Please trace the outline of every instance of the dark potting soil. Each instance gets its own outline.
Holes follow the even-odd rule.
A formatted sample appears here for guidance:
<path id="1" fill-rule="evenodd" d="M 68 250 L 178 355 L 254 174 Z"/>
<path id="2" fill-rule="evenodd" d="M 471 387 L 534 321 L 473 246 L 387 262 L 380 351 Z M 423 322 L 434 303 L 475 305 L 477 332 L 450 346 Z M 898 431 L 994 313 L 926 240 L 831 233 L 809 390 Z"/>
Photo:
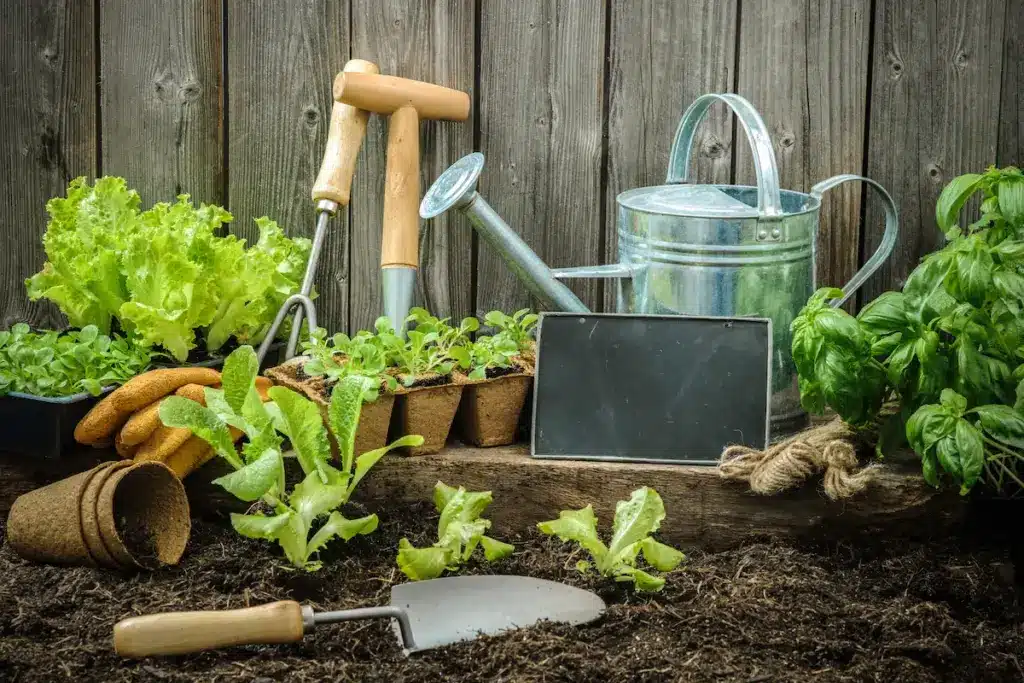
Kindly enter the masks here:
<path id="1" fill-rule="evenodd" d="M 467 571 L 524 574 L 597 590 L 610 605 L 603 619 L 581 628 L 550 624 L 404 657 L 385 622 L 353 622 L 321 627 L 297 644 L 243 647 L 182 657 L 121 660 L 111 651 L 112 624 L 127 616 L 173 610 L 227 609 L 292 598 L 326 609 L 386 604 L 390 584 L 404 579 L 393 564 L 397 542 L 404 535 L 417 545 L 431 543 L 437 517 L 426 503 L 385 519 L 375 535 L 329 545 L 322 571 L 311 575 L 282 568 L 278 546 L 237 536 L 230 528 L 197 521 L 181 565 L 135 574 L 27 564 L 7 548 L 0 549 L 0 680 L 29 682 L 78 681 L 346 681 L 398 683 L 416 681 L 627 681 L 802 682 L 971 682 L 1024 680 L 1024 614 L 1006 549 L 997 546 L 969 548 L 952 539 L 930 545 L 875 540 L 872 546 L 829 544 L 799 547 L 764 542 L 720 553 L 692 552 L 683 567 L 669 575 L 666 590 L 654 596 L 635 595 L 622 586 L 582 576 L 573 569 L 580 555 L 558 541 L 532 535 L 517 541 L 515 555 L 494 565 L 474 561 Z"/>
<path id="2" fill-rule="evenodd" d="M 418 378 L 410 385 L 406 388 L 410 389 L 444 385 L 450 383 L 452 379 L 451 375 L 430 375 L 424 377 Z"/>
<path id="3" fill-rule="evenodd" d="M 137 520 L 120 517 L 117 521 L 117 531 L 127 551 L 143 566 L 159 566 L 158 550 L 155 539 L 150 530 L 145 525 L 139 524 Z"/>

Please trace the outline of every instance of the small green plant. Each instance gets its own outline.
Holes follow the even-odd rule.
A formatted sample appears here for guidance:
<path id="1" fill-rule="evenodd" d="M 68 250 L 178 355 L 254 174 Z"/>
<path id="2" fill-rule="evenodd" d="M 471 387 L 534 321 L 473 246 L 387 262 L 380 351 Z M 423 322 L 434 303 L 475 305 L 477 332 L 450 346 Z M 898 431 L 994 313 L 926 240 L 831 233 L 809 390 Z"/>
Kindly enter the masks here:
<path id="1" fill-rule="evenodd" d="M 365 386 L 357 377 L 344 377 L 333 392 L 327 415 L 340 450 L 340 469 L 329 464 L 331 452 L 328 437 L 317 405 L 287 388 L 275 386 L 269 390 L 271 402 L 264 404 L 254 386 L 259 364 L 251 346 L 237 348 L 224 362 L 221 389 L 206 388 L 207 408 L 183 397 L 168 396 L 161 404 L 160 417 L 167 426 L 184 427 L 209 443 L 234 471 L 214 481 L 242 501 L 259 503 L 273 513 L 231 514 L 231 524 L 240 535 L 277 542 L 294 567 L 315 572 L 322 564 L 309 558 L 337 535 L 346 540 L 375 531 L 379 519 L 373 514 L 357 519 L 347 519 L 337 510 L 348 501 L 359 482 L 386 453 L 395 448 L 421 445 L 422 436 L 406 435 L 385 447 L 355 457 L 354 444 Z M 304 479 L 289 491 L 286 484 L 282 444 L 286 436 L 304 473 Z M 248 439 L 239 454 L 230 435 L 229 426 L 243 431 Z"/>
<path id="2" fill-rule="evenodd" d="M 521 350 L 514 340 L 504 334 L 500 333 L 493 336 L 482 336 L 472 343 L 453 348 L 449 353 L 462 370 L 468 370 L 468 377 L 472 380 L 483 380 L 487 378 L 487 370 L 512 367 Z"/>
<path id="3" fill-rule="evenodd" d="M 416 548 L 405 538 L 400 540 L 397 562 L 401 571 L 411 580 L 421 580 L 437 578 L 446 570 L 457 571 L 460 565 L 469 560 L 477 546 L 483 547 L 485 560 L 494 562 L 513 553 L 514 546 L 483 535 L 491 526 L 490 520 L 480 519 L 483 512 L 492 501 L 491 491 L 467 492 L 462 486 L 456 489 L 438 481 L 434 490 L 434 504 L 440 515 L 438 527 L 438 541 L 430 547 Z"/>
<path id="4" fill-rule="evenodd" d="M 104 387 L 122 383 L 147 369 L 151 360 L 150 351 L 121 337 L 112 338 L 99 333 L 97 326 L 88 325 L 80 330 L 60 333 L 56 331 L 32 332 L 27 324 L 20 323 L 5 331 L 0 331 L 0 396 L 15 392 L 45 397 L 62 397 L 84 392 L 99 395 Z"/>
<path id="5" fill-rule="evenodd" d="M 379 325 L 377 335 L 388 350 L 391 364 L 396 370 L 403 385 L 407 387 L 414 385 L 420 379 L 433 375 L 448 376 L 457 363 L 452 356 L 452 350 L 466 345 L 470 334 L 479 328 L 478 319 L 470 317 L 465 318 L 457 328 L 448 323 L 448 319 L 438 319 L 421 308 L 413 308 L 407 319 L 407 324 L 415 324 L 414 328 L 408 330 L 404 341 L 389 328 L 384 330 Z"/>
<path id="6" fill-rule="evenodd" d="M 504 334 L 515 343 L 521 352 L 530 351 L 533 342 L 534 332 L 538 319 L 538 315 L 533 313 L 528 309 L 521 309 L 510 316 L 500 311 L 489 311 L 484 318 L 484 324 L 498 330 L 498 334 Z"/>
<path id="7" fill-rule="evenodd" d="M 576 568 L 584 574 L 594 569 L 602 576 L 621 582 L 633 582 L 639 591 L 660 591 L 666 580 L 662 577 L 652 575 L 636 567 L 637 555 L 642 554 L 647 564 L 659 571 L 667 572 L 676 568 L 685 558 L 681 552 L 650 537 L 659 527 L 666 514 L 662 500 L 654 488 L 644 487 L 634 491 L 628 501 L 619 501 L 616 506 L 611 543 L 606 546 L 599 537 L 597 531 L 597 519 L 590 505 L 578 510 L 561 511 L 558 519 L 539 523 L 537 528 L 544 534 L 556 536 L 562 540 L 576 542 L 591 555 L 592 561 L 580 560 Z"/>
<path id="8" fill-rule="evenodd" d="M 389 357 L 380 337 L 366 331 L 361 331 L 352 337 L 339 333 L 328 339 L 325 330 L 318 328 L 311 333 L 309 341 L 303 344 L 304 352 L 311 357 L 301 368 L 309 376 L 324 376 L 333 384 L 347 377 L 361 378 L 365 387 L 363 398 L 364 402 L 373 402 L 378 398 L 381 388 L 393 393 L 397 386 L 397 380 L 387 372 L 389 365 Z"/>

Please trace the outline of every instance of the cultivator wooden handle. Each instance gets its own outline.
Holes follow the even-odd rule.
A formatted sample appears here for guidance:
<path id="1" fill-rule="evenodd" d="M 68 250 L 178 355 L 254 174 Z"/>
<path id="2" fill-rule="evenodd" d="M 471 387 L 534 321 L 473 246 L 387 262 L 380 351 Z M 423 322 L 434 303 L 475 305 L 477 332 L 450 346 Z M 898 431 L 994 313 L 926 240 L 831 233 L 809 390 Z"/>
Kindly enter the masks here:
<path id="1" fill-rule="evenodd" d="M 332 107 L 328 138 L 321 167 L 312 189 L 312 201 L 329 200 L 345 207 L 349 202 L 356 162 L 366 130 L 369 111 L 336 100 Z M 377 65 L 366 60 L 352 59 L 345 65 L 343 73 L 379 74 L 379 69 Z"/>
<path id="2" fill-rule="evenodd" d="M 118 622 L 113 630 L 115 652 L 122 657 L 137 658 L 153 656 L 186 654 L 206 650 L 248 644 L 271 644 L 295 642 L 302 639 L 304 631 L 302 606 L 296 601 L 280 601 L 255 607 L 222 611 L 206 611 L 174 612 L 133 617 Z"/>

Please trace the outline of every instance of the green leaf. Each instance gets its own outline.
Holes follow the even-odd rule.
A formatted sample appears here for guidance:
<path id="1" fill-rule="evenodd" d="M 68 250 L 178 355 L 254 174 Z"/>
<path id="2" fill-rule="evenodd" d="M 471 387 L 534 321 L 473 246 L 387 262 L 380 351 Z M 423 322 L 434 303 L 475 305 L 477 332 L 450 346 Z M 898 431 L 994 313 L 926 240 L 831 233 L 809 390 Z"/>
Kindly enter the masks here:
<path id="1" fill-rule="evenodd" d="M 447 485 L 440 481 L 435 484 L 433 498 L 436 510 L 440 512 L 447 506 L 449 502 L 457 493 L 458 489 Z"/>
<path id="2" fill-rule="evenodd" d="M 334 510 L 325 523 L 310 540 L 307 547 L 307 553 L 311 554 L 318 551 L 329 541 L 336 536 L 341 537 L 345 542 L 358 535 L 369 535 L 377 529 L 379 521 L 375 514 L 353 520 L 347 519 L 338 512 Z"/>
<path id="3" fill-rule="evenodd" d="M 953 435 L 956 427 L 957 418 L 949 413 L 947 409 L 939 405 L 929 404 L 921 407 L 913 413 L 907 422 L 907 439 L 913 449 L 922 456 L 931 451 L 932 447 L 940 440 Z"/>
<path id="4" fill-rule="evenodd" d="M 939 480 L 936 458 L 935 454 L 930 452 L 922 454 L 922 474 L 925 481 L 930 485 L 936 488 L 940 487 L 940 478 Z"/>
<path id="5" fill-rule="evenodd" d="M 597 519 L 590 504 L 584 509 L 564 511 L 560 512 L 559 519 L 538 523 L 537 528 L 544 534 L 556 536 L 563 541 L 575 541 L 584 548 L 592 555 L 599 565 L 609 553 L 608 549 L 597 535 Z"/>
<path id="6" fill-rule="evenodd" d="M 291 390 L 280 386 L 275 386 L 268 389 L 270 397 L 278 407 L 287 426 L 287 432 L 304 473 L 321 472 L 322 466 L 330 458 L 330 446 L 320 413 L 316 404 Z"/>
<path id="7" fill-rule="evenodd" d="M 259 370 L 259 363 L 256 353 L 252 347 L 246 345 L 236 349 L 225 359 L 221 375 L 221 381 L 225 399 L 227 403 L 236 414 L 240 413 L 247 396 L 254 387 L 256 376 Z"/>
<path id="8" fill-rule="evenodd" d="M 983 176 L 976 174 L 965 174 L 953 179 L 942 191 L 937 201 L 936 208 L 936 218 L 940 231 L 945 232 L 958 225 L 959 213 L 970 197 L 979 189 Z"/>
<path id="9" fill-rule="evenodd" d="M 863 329 L 871 335 L 880 336 L 906 332 L 910 326 L 906 313 L 904 295 L 900 292 L 886 292 L 866 305 L 858 315 L 857 319 Z"/>
<path id="10" fill-rule="evenodd" d="M 295 487 L 289 498 L 289 504 L 302 518 L 305 524 L 309 526 L 315 518 L 336 509 L 348 500 L 348 488 L 343 485 L 331 485 L 323 482 L 320 473 L 316 471 L 312 471 Z"/>
<path id="11" fill-rule="evenodd" d="M 349 495 L 353 491 L 359 483 L 376 463 L 385 455 L 392 450 L 405 447 L 412 447 L 422 445 L 423 441 L 422 437 L 417 435 L 407 435 L 380 449 L 376 449 L 363 454 L 356 459 L 355 470 L 349 485 Z"/>
<path id="12" fill-rule="evenodd" d="M 1006 268 L 996 268 L 992 274 L 992 279 L 995 290 L 1001 296 L 1012 300 L 1016 302 L 1020 302 L 1024 301 L 1024 276 Z"/>
<path id="13" fill-rule="evenodd" d="M 994 266 L 991 254 L 979 240 L 971 251 L 956 253 L 956 270 L 960 288 L 966 299 L 977 306 L 983 305 L 992 283 L 992 271 Z"/>
<path id="14" fill-rule="evenodd" d="M 484 551 L 486 560 L 492 562 L 510 556 L 514 550 L 514 545 L 505 543 L 484 535 L 480 537 L 480 544 Z"/>
<path id="15" fill-rule="evenodd" d="M 661 543 L 649 537 L 641 540 L 641 548 L 645 561 L 654 568 L 660 571 L 671 571 L 677 568 L 685 558 L 683 553 L 670 546 Z"/>
<path id="16" fill-rule="evenodd" d="M 1024 178 L 1019 177 L 1006 177 L 997 186 L 999 209 L 1005 219 L 1013 226 L 1024 226 Z"/>
<path id="17" fill-rule="evenodd" d="M 299 515 L 289 513 L 287 523 L 277 531 L 276 540 L 281 546 L 292 565 L 298 568 L 306 568 L 309 554 L 307 547 L 307 540 L 308 528 L 303 522 Z"/>
<path id="18" fill-rule="evenodd" d="M 935 448 L 936 457 L 939 464 L 948 474 L 952 476 L 953 480 L 958 482 L 963 480 L 963 470 L 961 461 L 955 438 L 951 437 L 947 437 L 940 440 L 936 443 Z"/>
<path id="19" fill-rule="evenodd" d="M 252 462 L 228 474 L 213 480 L 213 483 L 218 484 L 241 500 L 248 502 L 257 500 L 270 491 L 279 481 L 283 480 L 283 460 L 280 452 L 275 450 L 267 450 Z"/>
<path id="20" fill-rule="evenodd" d="M 330 427 L 338 443 L 342 464 L 342 469 L 347 472 L 351 471 L 354 455 L 354 444 L 362 407 L 363 383 L 360 378 L 350 376 L 342 378 L 334 388 L 328 410 L 328 416 Z"/>
<path id="21" fill-rule="evenodd" d="M 658 592 L 664 587 L 665 579 L 661 577 L 656 577 L 633 567 L 623 567 L 621 573 L 616 576 L 616 581 L 626 581 L 633 582 L 637 590 L 644 592 Z"/>
<path id="22" fill-rule="evenodd" d="M 967 409 L 967 400 L 962 396 L 951 389 L 942 389 L 940 400 L 941 405 L 946 408 L 954 415 L 958 417 L 962 415 Z"/>
<path id="23" fill-rule="evenodd" d="M 434 579 L 440 577 L 447 567 L 447 554 L 443 549 L 435 547 L 415 548 L 404 538 L 400 540 L 397 561 L 399 568 L 409 579 L 414 581 Z"/>
<path id="24" fill-rule="evenodd" d="M 241 467 L 242 463 L 239 459 L 228 426 L 210 410 L 187 398 L 180 396 L 168 396 L 161 401 L 159 412 L 162 421 L 166 426 L 186 428 L 212 446 L 214 450 L 236 468 Z"/>
<path id="25" fill-rule="evenodd" d="M 666 515 L 662 500 L 654 488 L 642 487 L 632 493 L 628 501 L 617 502 L 613 528 L 613 536 L 608 548 L 609 556 L 612 560 L 627 547 L 642 540 L 647 536 L 657 530 Z"/>
<path id="26" fill-rule="evenodd" d="M 977 482 L 983 470 L 985 457 L 982 436 L 976 427 L 965 420 L 959 420 L 956 427 L 955 440 L 961 466 L 961 494 L 966 494 Z"/>
<path id="27" fill-rule="evenodd" d="M 1007 405 L 984 405 L 973 409 L 980 419 L 981 425 L 985 432 L 1002 443 L 1015 448 L 1024 448 L 1024 417 Z"/>
<path id="28" fill-rule="evenodd" d="M 231 513 L 230 518 L 232 526 L 239 535 L 251 538 L 267 540 L 275 540 L 279 531 L 287 524 L 292 514 L 289 510 L 280 514 L 272 516 L 265 516 L 261 514 L 250 515 L 246 514 Z"/>

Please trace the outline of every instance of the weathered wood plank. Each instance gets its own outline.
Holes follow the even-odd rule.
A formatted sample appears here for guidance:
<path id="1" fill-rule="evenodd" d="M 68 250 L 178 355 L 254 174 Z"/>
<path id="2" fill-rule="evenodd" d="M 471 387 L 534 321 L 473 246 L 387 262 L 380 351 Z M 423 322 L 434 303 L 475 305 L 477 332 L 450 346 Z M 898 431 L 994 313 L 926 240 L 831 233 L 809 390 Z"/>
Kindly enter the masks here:
<path id="1" fill-rule="evenodd" d="M 455 0 L 436 2 L 425 0 L 354 0 L 352 12 L 352 55 L 378 64 L 382 73 L 431 82 L 466 92 L 473 93 L 474 35 L 474 3 Z M 358 164 L 352 195 L 352 257 L 351 330 L 372 329 L 372 322 L 383 313 L 380 279 L 380 259 L 387 138 L 387 119 L 372 115 Z M 472 307 L 472 230 L 461 215 L 447 215 L 420 225 L 417 303 L 437 315 L 458 318 L 470 314 Z M 421 192 L 425 192 L 434 179 L 451 163 L 473 150 L 474 111 L 466 122 L 424 121 L 420 124 L 421 168 Z"/>
<path id="2" fill-rule="evenodd" d="M 0 209 L 0 313 L 4 330 L 19 320 L 42 326 L 61 325 L 61 317 L 54 306 L 28 303 L 23 280 L 41 269 L 45 258 L 41 240 L 47 221 L 45 201 L 63 193 L 69 180 L 79 175 L 96 174 L 96 64 L 93 4 L 71 0 L 42 0 L 30 2 L 4 3 L 4 17 L 0 25 L 0 71 L 4 78 L 3 96 L 0 100 L 0 186 L 3 198 Z"/>
<path id="3" fill-rule="evenodd" d="M 999 114 L 998 110 L 1006 10 L 1006 0 L 954 1 L 935 3 L 913 3 L 884 0 L 877 3 L 874 32 L 874 48 L 869 127 L 868 175 L 886 187 L 899 204 L 901 233 L 893 255 L 865 287 L 862 301 L 868 301 L 883 291 L 900 288 L 921 257 L 941 245 L 943 239 L 935 223 L 935 202 L 944 185 L 961 173 L 982 171 L 995 161 Z M 864 253 L 870 254 L 879 243 L 884 227 L 882 208 L 876 201 L 867 203 Z"/>
<path id="4" fill-rule="evenodd" d="M 830 0 L 826 2 L 805 2 L 801 0 L 756 0 L 742 2 L 740 48 L 737 91 L 749 99 L 762 115 L 772 137 L 783 188 L 806 192 L 814 183 L 840 173 L 860 173 L 863 168 L 866 105 L 867 95 L 870 0 Z M 821 285 L 843 286 L 858 268 L 862 187 L 853 182 L 828 193 L 820 215 L 817 274 Z M 737 140 L 737 182 L 753 185 L 755 178 L 749 144 L 740 136 Z"/>
<path id="5" fill-rule="evenodd" d="M 141 195 L 144 207 L 159 201 L 173 201 L 178 194 L 188 193 L 195 202 L 220 203 L 224 200 L 221 26 L 221 3 L 217 0 L 169 0 L 158 3 L 142 3 L 131 0 L 100 0 L 101 133 L 103 173 L 123 176 Z"/>
<path id="6" fill-rule="evenodd" d="M 313 236 L 316 217 L 310 193 L 323 157 L 333 100 L 331 94 L 333 79 L 349 58 L 349 3 L 317 0 L 257 4 L 246 0 L 227 1 L 228 127 L 229 203 L 235 218 L 232 231 L 251 239 L 257 234 L 253 219 L 267 214 L 294 236 Z M 316 302 L 320 323 L 333 331 L 347 327 L 349 290 L 348 262 L 349 256 L 348 215 L 342 210 L 332 221 L 319 265 L 316 287 L 320 295 Z"/>
<path id="7" fill-rule="evenodd" d="M 600 262 L 604 59 L 605 51 L 605 5 L 591 0 L 568 0 L 556 3 L 539 0 L 481 0 L 480 145 L 488 160 L 480 182 L 480 193 L 551 267 L 594 264 Z M 480 246 L 477 262 L 477 312 L 498 308 L 511 311 L 531 304 L 525 289 L 489 248 Z M 571 286 L 590 307 L 597 304 L 598 286 L 595 281 L 576 281 Z"/>
<path id="8" fill-rule="evenodd" d="M 895 534 L 900 524 L 910 528 L 934 524 L 933 530 L 960 519 L 966 505 L 953 493 L 939 494 L 924 483 L 918 471 L 886 467 L 875 482 L 859 496 L 841 504 L 830 502 L 812 485 L 780 496 L 764 497 L 749 494 L 744 486 L 722 480 L 714 467 L 703 467 L 530 459 L 526 446 L 493 449 L 453 448 L 436 455 L 416 457 L 387 456 L 361 484 L 356 498 L 382 513 L 391 505 L 430 500 L 433 486 L 439 480 L 471 490 L 492 490 L 495 502 L 488 512 L 497 530 L 506 533 L 524 533 L 540 521 L 555 518 L 560 510 L 579 508 L 591 503 L 600 519 L 611 520 L 616 503 L 641 485 L 657 488 L 669 513 L 660 531 L 669 542 L 718 549 L 737 545 L 753 537 L 765 535 L 784 537 L 820 532 L 838 535 L 844 531 L 880 525 Z"/>
<path id="9" fill-rule="evenodd" d="M 997 157 L 999 166 L 1015 165 L 1019 167 L 1024 166 L 1024 0 L 1007 0 L 1006 7 L 1004 60 L 1002 68 L 1002 80 L 999 137 Z"/>
<path id="10" fill-rule="evenodd" d="M 732 91 L 734 85 L 736 0 L 696 0 L 684 3 L 667 0 L 611 0 L 608 99 L 608 140 L 604 262 L 617 262 L 616 194 L 631 188 L 663 183 L 673 137 L 683 111 L 697 97 L 706 93 Z M 731 173 L 733 120 L 722 107 L 716 107 L 702 126 L 696 139 L 695 176 L 701 182 L 729 183 Z M 604 310 L 615 310 L 615 286 L 606 283 L 604 294 Z"/>

